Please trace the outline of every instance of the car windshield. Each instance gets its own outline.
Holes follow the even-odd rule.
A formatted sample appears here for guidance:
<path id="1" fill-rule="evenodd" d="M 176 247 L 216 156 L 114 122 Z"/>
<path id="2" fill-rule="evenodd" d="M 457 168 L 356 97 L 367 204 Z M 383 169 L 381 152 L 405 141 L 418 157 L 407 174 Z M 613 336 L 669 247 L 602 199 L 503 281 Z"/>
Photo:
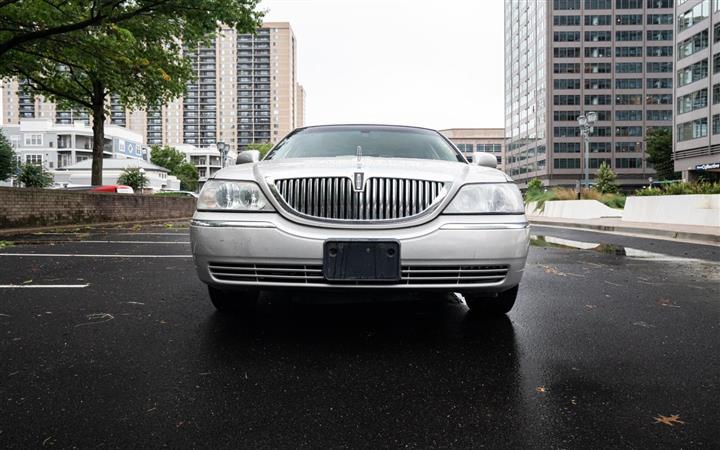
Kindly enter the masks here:
<path id="1" fill-rule="evenodd" d="M 288 136 L 269 153 L 266 159 L 355 157 L 360 153 L 363 157 L 408 158 L 465 162 L 461 155 L 437 132 L 425 129 L 394 127 L 313 127 L 300 130 Z"/>

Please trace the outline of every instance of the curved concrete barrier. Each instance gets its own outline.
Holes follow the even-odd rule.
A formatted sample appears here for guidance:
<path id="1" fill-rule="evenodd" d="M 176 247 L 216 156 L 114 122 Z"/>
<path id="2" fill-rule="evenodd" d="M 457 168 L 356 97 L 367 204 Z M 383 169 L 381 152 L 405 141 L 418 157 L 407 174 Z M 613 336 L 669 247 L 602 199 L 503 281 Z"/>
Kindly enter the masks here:
<path id="1" fill-rule="evenodd" d="M 625 204 L 622 220 L 626 222 L 639 222 L 709 226 L 720 227 L 720 194 L 706 195 L 681 195 L 628 197 Z"/>
<path id="2" fill-rule="evenodd" d="M 545 201 L 543 210 L 537 209 L 537 202 L 530 202 L 526 207 L 526 214 L 529 216 L 555 218 L 578 219 L 619 218 L 623 215 L 622 210 L 611 208 L 596 200 L 562 200 L 558 201 Z"/>

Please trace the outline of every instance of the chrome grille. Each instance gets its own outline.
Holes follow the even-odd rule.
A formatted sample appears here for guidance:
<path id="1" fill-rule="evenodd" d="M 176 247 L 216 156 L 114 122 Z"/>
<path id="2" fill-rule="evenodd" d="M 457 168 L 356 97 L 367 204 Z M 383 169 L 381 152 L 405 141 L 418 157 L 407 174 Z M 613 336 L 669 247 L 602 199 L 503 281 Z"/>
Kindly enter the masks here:
<path id="1" fill-rule="evenodd" d="M 358 221 L 365 220 L 388 220 L 412 217 L 428 209 L 439 196 L 444 186 L 444 182 L 410 179 L 388 178 L 370 178 L 365 181 L 364 191 L 354 192 L 352 180 L 346 177 L 318 177 L 316 178 L 300 178 L 275 180 L 275 186 L 280 196 L 293 210 L 303 214 L 319 218 Z"/>
<path id="2" fill-rule="evenodd" d="M 267 284 L 277 283 L 304 284 L 328 284 L 323 275 L 322 265 L 288 265 L 266 264 L 242 264 L 214 262 L 208 264 L 210 272 L 216 280 L 235 282 L 243 282 Z M 464 266 L 439 266 L 405 265 L 401 267 L 401 280 L 397 283 L 390 284 L 413 285 L 445 285 L 492 284 L 501 282 L 505 279 L 510 267 L 506 265 Z M 378 284 L 371 281 L 364 282 L 358 281 L 343 284 L 362 285 Z"/>
<path id="3" fill-rule="evenodd" d="M 214 278 L 224 281 L 278 283 L 295 283 L 299 284 L 314 283 L 323 283 L 324 279 L 321 265 L 282 265 L 260 264 L 209 263 L 209 270 Z"/>
<path id="4" fill-rule="evenodd" d="M 505 265 L 495 265 L 491 266 L 401 266 L 402 282 L 405 284 L 422 285 L 433 284 L 455 284 L 459 285 L 468 284 L 489 284 L 501 282 L 505 279 L 509 270 L 509 266 Z"/>

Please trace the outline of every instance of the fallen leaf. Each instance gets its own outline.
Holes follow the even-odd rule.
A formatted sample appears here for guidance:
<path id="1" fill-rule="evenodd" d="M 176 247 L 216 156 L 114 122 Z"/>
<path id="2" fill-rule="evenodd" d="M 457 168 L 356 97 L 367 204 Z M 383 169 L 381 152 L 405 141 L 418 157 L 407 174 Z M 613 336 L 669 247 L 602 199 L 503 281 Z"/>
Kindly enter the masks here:
<path id="1" fill-rule="evenodd" d="M 662 423 L 669 426 L 674 426 L 675 423 L 684 424 L 686 423 L 680 420 L 679 419 L 680 416 L 676 414 L 669 416 L 665 416 L 658 414 L 660 416 L 655 418 L 655 423 Z"/>
<path id="2" fill-rule="evenodd" d="M 597 305 L 590 304 L 586 304 L 585 307 L 588 309 L 593 309 L 597 308 Z"/>
<path id="3" fill-rule="evenodd" d="M 657 303 L 661 306 L 677 308 L 680 308 L 680 306 L 676 305 L 669 299 L 662 298 L 657 301 Z"/>
<path id="4" fill-rule="evenodd" d="M 23 284 L 27 284 L 32 283 L 33 280 L 31 279 L 24 281 Z"/>
<path id="5" fill-rule="evenodd" d="M 544 386 L 540 386 L 536 388 L 536 392 L 541 393 L 546 393 L 547 391 L 545 387 Z"/>

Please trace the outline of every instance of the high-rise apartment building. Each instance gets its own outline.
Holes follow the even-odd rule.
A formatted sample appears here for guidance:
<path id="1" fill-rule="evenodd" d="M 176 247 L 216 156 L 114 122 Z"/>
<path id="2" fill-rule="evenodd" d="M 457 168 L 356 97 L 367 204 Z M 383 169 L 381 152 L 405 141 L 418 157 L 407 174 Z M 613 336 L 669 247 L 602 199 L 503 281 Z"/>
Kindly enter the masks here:
<path id="1" fill-rule="evenodd" d="M 676 7 L 676 38 L 675 67 L 677 75 L 675 82 L 674 149 L 674 169 L 682 173 L 685 180 L 692 181 L 703 173 L 714 172 L 716 177 L 720 176 L 720 43 L 720 2 L 716 0 L 678 0 Z"/>
<path id="2" fill-rule="evenodd" d="M 498 169 L 505 171 L 505 136 L 504 129 L 500 128 L 455 128 L 449 129 L 439 130 L 443 135 L 453 142 L 471 163 L 472 163 L 477 153 L 492 153 L 497 159 Z"/>
<path id="3" fill-rule="evenodd" d="M 140 111 L 127 110 L 120 105 L 115 96 L 108 98 L 110 114 L 107 121 L 111 124 L 126 127 L 144 136 L 146 144 L 190 144 L 200 148 L 212 146 L 218 142 L 228 144 L 231 151 L 240 151 L 250 143 L 275 142 L 294 129 L 304 124 L 305 91 L 297 80 L 296 40 L 290 24 L 285 22 L 266 23 L 253 34 L 239 34 L 233 29 L 223 28 L 217 35 L 215 40 L 208 45 L 184 49 L 195 71 L 196 78 L 188 84 L 185 95 L 163 106 Z M 55 118 L 57 123 L 72 123 L 77 120 L 88 121 L 87 113 L 56 110 L 54 104 L 22 92 L 17 81 L 9 81 L 0 87 L 0 91 L 5 109 L 4 124 L 18 124 L 21 118 Z"/>
<path id="4" fill-rule="evenodd" d="M 522 185 L 536 176 L 547 185 L 574 185 L 582 177 L 585 151 L 576 117 L 587 112 L 597 112 L 598 120 L 590 137 L 589 162 L 591 178 L 604 161 L 617 173 L 619 184 L 634 186 L 645 184 L 654 171 L 645 160 L 645 136 L 652 127 L 672 127 L 673 93 L 674 13 L 673 0 L 563 0 L 541 1 L 510 0 L 505 3 L 505 107 L 506 133 L 508 137 L 506 171 Z"/>

